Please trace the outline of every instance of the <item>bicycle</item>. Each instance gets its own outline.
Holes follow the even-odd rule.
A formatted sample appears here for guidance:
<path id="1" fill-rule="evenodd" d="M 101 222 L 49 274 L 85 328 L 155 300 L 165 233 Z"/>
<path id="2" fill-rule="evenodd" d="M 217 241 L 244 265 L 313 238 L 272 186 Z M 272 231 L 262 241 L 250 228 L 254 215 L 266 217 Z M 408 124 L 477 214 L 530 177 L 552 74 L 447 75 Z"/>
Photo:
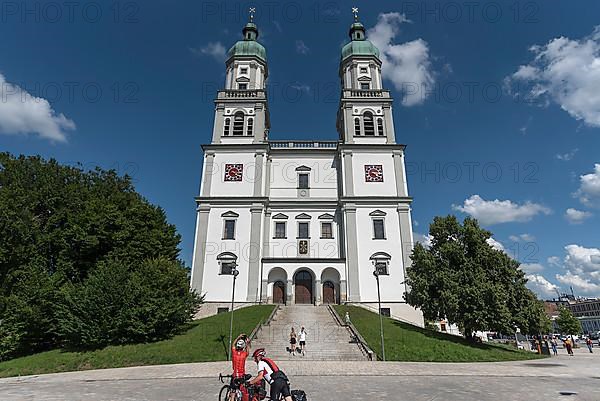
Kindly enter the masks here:
<path id="1" fill-rule="evenodd" d="M 249 385 L 249 381 L 253 375 L 247 374 L 242 378 L 235 378 L 231 375 L 227 375 L 219 374 L 219 380 L 224 384 L 219 393 L 219 401 L 230 401 L 230 396 L 231 392 L 235 392 L 234 401 L 243 401 L 243 395 L 241 389 L 242 385 L 248 391 L 248 401 L 283 401 L 285 397 L 281 396 L 277 400 L 273 400 L 268 396 L 264 386 L 264 380 L 262 384 Z M 292 396 L 294 400 L 302 401 L 306 400 L 306 396 L 304 392 L 300 390 L 292 390 Z M 224 379 L 230 379 L 230 384 L 225 384 Z"/>

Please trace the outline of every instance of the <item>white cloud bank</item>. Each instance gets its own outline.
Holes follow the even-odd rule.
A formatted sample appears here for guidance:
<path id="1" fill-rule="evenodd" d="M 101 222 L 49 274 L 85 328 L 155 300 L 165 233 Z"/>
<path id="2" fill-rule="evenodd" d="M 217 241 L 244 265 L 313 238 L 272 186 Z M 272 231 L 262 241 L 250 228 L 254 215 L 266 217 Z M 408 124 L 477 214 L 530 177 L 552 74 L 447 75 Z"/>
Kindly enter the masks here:
<path id="1" fill-rule="evenodd" d="M 66 131 L 73 130 L 77 127 L 74 122 L 66 117 L 61 113 L 57 114 L 50 104 L 46 99 L 34 96 L 29 93 L 18 86 L 7 82 L 4 76 L 0 73 L 0 134 L 15 135 L 25 135 L 36 134 L 43 138 L 58 142 L 65 142 L 67 138 Z"/>
<path id="2" fill-rule="evenodd" d="M 208 56 L 214 59 L 219 62 L 224 62 L 226 58 L 226 49 L 224 45 L 220 42 L 209 42 L 209 43 L 199 48 L 190 48 L 190 50 L 194 55 L 199 56 Z"/>
<path id="3" fill-rule="evenodd" d="M 582 204 L 592 207 L 600 207 L 600 163 L 595 165 L 594 172 L 580 176 L 580 186 L 574 196 L 578 198 Z"/>
<path id="4" fill-rule="evenodd" d="M 367 31 L 367 37 L 381 52 L 380 57 L 382 61 L 382 72 L 383 78 L 390 80 L 397 90 L 403 93 L 402 104 L 407 107 L 422 104 L 430 92 L 425 89 L 432 87 L 435 82 L 435 76 L 431 66 L 429 44 L 421 38 L 400 44 L 394 44 L 394 40 L 400 31 L 400 24 L 410 22 L 404 15 L 396 12 L 379 14 L 377 24 Z"/>
<path id="5" fill-rule="evenodd" d="M 572 208 L 568 208 L 565 213 L 565 217 L 570 224 L 580 224 L 590 217 L 592 217 L 592 213 L 584 211 L 582 211 Z"/>
<path id="6" fill-rule="evenodd" d="M 590 35 L 578 40 L 561 37 L 553 39 L 544 45 L 534 45 L 529 49 L 534 55 L 534 59 L 528 64 L 520 66 L 518 70 L 507 79 L 509 83 L 523 88 L 525 95 L 528 99 L 540 101 L 544 104 L 553 101 L 577 120 L 583 120 L 587 125 L 600 127 L 600 25 Z"/>
<path id="7" fill-rule="evenodd" d="M 473 195 L 464 201 L 463 205 L 452 205 L 453 209 L 470 215 L 478 220 L 485 225 L 513 222 L 525 222 L 529 221 L 538 214 L 550 214 L 551 210 L 545 206 L 527 201 L 522 204 L 515 203 L 510 200 L 500 200 L 486 201 L 478 195 Z"/>

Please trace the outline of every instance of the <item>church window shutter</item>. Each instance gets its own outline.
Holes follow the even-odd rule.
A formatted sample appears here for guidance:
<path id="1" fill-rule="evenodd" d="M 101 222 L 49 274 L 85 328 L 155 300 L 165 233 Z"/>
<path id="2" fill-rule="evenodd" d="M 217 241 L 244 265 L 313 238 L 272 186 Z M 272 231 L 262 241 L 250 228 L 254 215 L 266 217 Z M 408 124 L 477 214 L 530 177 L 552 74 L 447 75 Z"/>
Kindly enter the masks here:
<path id="1" fill-rule="evenodd" d="M 243 136 L 244 124 L 244 116 L 243 112 L 236 112 L 234 116 L 233 132 L 233 136 Z"/>
<path id="2" fill-rule="evenodd" d="M 365 136 L 374 136 L 375 134 L 374 123 L 373 114 L 370 112 L 365 112 L 363 120 L 364 124 L 364 128 Z"/>
<path id="3" fill-rule="evenodd" d="M 253 119 L 251 118 L 248 119 L 247 128 L 247 136 L 252 136 L 253 134 Z"/>

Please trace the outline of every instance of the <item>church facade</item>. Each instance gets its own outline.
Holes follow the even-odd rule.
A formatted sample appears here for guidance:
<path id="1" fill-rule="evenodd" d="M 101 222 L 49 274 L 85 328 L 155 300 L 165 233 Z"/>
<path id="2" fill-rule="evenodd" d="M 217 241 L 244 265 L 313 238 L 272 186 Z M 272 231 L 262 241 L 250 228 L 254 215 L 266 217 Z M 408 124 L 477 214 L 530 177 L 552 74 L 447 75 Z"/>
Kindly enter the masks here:
<path id="1" fill-rule="evenodd" d="M 396 142 L 390 92 L 382 86 L 380 51 L 365 37 L 365 28 L 356 18 L 350 29 L 350 42 L 342 48 L 339 72 L 342 87 L 337 119 L 338 141 L 282 141 L 269 139 L 270 121 L 266 87 L 268 75 L 266 50 L 258 41 L 258 27 L 251 21 L 243 28 L 243 38 L 228 51 L 225 86 L 216 96 L 212 143 L 203 146 L 204 156 L 200 193 L 197 199 L 197 217 L 191 281 L 192 288 L 205 296 L 204 314 L 209 314 L 230 306 L 235 272 L 235 306 L 262 303 L 298 304 L 354 303 L 377 311 L 378 287 L 373 271 L 378 270 L 382 310 L 394 317 L 423 326 L 422 313 L 405 303 L 405 269 L 409 264 L 413 242 L 410 205 L 404 159 L 405 146 Z"/>

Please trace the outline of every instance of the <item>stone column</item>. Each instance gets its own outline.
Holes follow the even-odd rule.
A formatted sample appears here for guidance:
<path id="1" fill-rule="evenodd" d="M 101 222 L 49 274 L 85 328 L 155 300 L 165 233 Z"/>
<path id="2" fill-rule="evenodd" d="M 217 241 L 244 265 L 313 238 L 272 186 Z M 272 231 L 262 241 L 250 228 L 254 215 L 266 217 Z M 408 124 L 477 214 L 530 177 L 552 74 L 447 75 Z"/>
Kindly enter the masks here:
<path id="1" fill-rule="evenodd" d="M 268 285 L 268 280 L 263 278 L 261 282 L 261 302 L 263 303 L 267 303 L 269 302 Z"/>
<path id="2" fill-rule="evenodd" d="M 403 282 L 406 278 L 406 269 L 411 266 L 412 262 L 410 256 L 413 246 L 413 239 L 411 223 L 410 208 L 409 204 L 400 204 L 397 209 L 399 219 L 402 256 Z M 409 290 L 405 283 L 405 292 Z"/>
<path id="3" fill-rule="evenodd" d="M 223 135 L 224 123 L 224 104 L 220 103 L 216 105 L 215 113 L 215 117 L 213 130 L 213 134 L 212 143 L 215 144 L 221 143 L 221 136 Z"/>
<path id="4" fill-rule="evenodd" d="M 352 151 L 343 151 L 344 175 L 344 183 L 345 189 L 343 193 L 346 196 L 354 196 L 353 185 L 353 176 L 352 155 Z"/>
<path id="5" fill-rule="evenodd" d="M 287 295 L 287 299 L 286 303 L 289 305 L 293 304 L 294 300 L 293 289 L 293 282 L 291 278 L 288 278 L 286 288 Z"/>
<path id="6" fill-rule="evenodd" d="M 197 209 L 197 221 L 196 234 L 192 267 L 191 288 L 195 290 L 200 294 L 202 294 L 203 277 L 206 258 L 206 247 L 210 208 L 209 206 L 199 206 Z"/>
<path id="7" fill-rule="evenodd" d="M 346 280 L 341 280 L 340 283 L 340 302 L 344 302 L 347 301 L 347 285 Z"/>
<path id="8" fill-rule="evenodd" d="M 315 293 L 316 303 L 317 305 L 321 305 L 323 301 L 322 298 L 322 287 L 321 280 L 317 278 L 315 281 Z"/>
<path id="9" fill-rule="evenodd" d="M 349 204 L 345 206 L 347 241 L 347 261 L 348 271 L 347 275 L 348 289 L 347 296 L 349 301 L 354 302 L 360 302 L 359 271 L 359 266 L 357 246 L 358 242 L 356 212 L 356 206 L 353 204 Z"/>
<path id="10" fill-rule="evenodd" d="M 396 179 L 396 188 L 398 197 L 403 197 L 408 196 L 407 190 L 405 170 L 404 163 L 403 151 L 398 150 L 394 150 L 393 153 L 394 166 Z"/>
<path id="11" fill-rule="evenodd" d="M 392 109 L 391 104 L 383 104 L 383 109 L 385 121 L 385 132 L 388 144 L 396 144 L 395 134 L 395 130 L 393 120 Z"/>
<path id="12" fill-rule="evenodd" d="M 255 154 L 254 184 L 253 195 L 255 197 L 262 197 L 263 179 L 263 164 L 264 152 L 259 152 Z"/>
<path id="13" fill-rule="evenodd" d="M 270 195 L 271 177 L 272 159 L 268 154 L 267 157 L 265 169 L 265 197 L 269 197 Z"/>
<path id="14" fill-rule="evenodd" d="M 261 229 L 261 217 L 263 210 L 263 206 L 259 204 L 253 204 L 250 209 L 251 214 L 250 229 L 249 260 L 248 282 L 247 301 L 250 302 L 258 302 L 259 278 L 261 261 L 260 256 L 261 241 L 260 237 Z"/>
<path id="15" fill-rule="evenodd" d="M 206 197 L 210 196 L 211 185 L 213 176 L 215 172 L 214 169 L 214 158 L 215 154 L 211 150 L 206 152 L 203 176 L 203 180 L 200 193 L 202 197 Z"/>

